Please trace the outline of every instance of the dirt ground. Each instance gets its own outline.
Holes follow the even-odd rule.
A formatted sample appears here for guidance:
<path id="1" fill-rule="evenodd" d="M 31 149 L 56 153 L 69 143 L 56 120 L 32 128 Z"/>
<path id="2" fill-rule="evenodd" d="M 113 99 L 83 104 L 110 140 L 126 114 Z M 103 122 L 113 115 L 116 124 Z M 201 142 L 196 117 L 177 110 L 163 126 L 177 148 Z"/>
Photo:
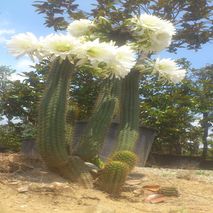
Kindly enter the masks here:
<path id="1" fill-rule="evenodd" d="M 112 197 L 105 193 L 95 189 L 85 189 L 76 184 L 70 183 L 55 174 L 48 172 L 45 167 L 41 162 L 23 160 L 22 156 L 15 154 L 0 154 L 0 213 L 81 213 L 144 213 L 148 212 L 153 213 L 213 213 L 213 171 L 193 170 L 164 169 L 154 168 L 141 168 L 137 167 L 129 176 L 125 186 L 120 196 L 116 198 Z M 176 187 L 180 196 L 164 197 L 164 202 L 154 204 L 145 201 L 146 197 L 154 193 L 143 188 L 146 185 L 154 185 L 162 187 Z"/>

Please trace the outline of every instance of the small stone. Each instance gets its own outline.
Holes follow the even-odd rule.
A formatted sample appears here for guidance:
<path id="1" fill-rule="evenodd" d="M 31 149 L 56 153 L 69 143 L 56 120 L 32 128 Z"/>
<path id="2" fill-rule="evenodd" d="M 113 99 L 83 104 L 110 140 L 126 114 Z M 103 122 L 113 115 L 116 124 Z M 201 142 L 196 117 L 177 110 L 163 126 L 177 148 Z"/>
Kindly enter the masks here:
<path id="1" fill-rule="evenodd" d="M 12 181 L 7 184 L 11 185 L 17 185 L 21 182 L 16 181 Z"/>
<path id="2" fill-rule="evenodd" d="M 85 199 L 98 200 L 99 200 L 101 199 L 95 196 L 93 196 L 83 195 L 82 198 Z"/>
<path id="3" fill-rule="evenodd" d="M 89 162 L 84 162 L 86 166 L 90 168 L 92 170 L 99 170 L 99 169 L 96 165 Z"/>
<path id="4" fill-rule="evenodd" d="M 137 189 L 132 192 L 137 196 L 143 195 L 144 194 L 144 190 L 142 189 Z"/>
<path id="5" fill-rule="evenodd" d="M 148 195 L 145 199 L 144 201 L 147 202 L 152 203 L 155 204 L 153 203 L 158 203 L 165 202 L 165 196 L 161 194 L 150 194 L 152 195 Z"/>
<path id="6" fill-rule="evenodd" d="M 22 186 L 18 188 L 18 192 L 20 193 L 24 193 L 28 191 L 29 191 L 29 186 Z"/>
<path id="7" fill-rule="evenodd" d="M 141 180 L 127 180 L 125 183 L 128 185 L 135 186 L 136 185 L 140 185 L 141 184 Z"/>
<path id="8" fill-rule="evenodd" d="M 49 188 L 57 190 L 68 188 L 70 187 L 67 185 L 68 184 L 57 182 L 53 182 L 49 187 Z"/>
<path id="9" fill-rule="evenodd" d="M 167 196 L 174 196 L 178 197 L 179 196 L 179 192 L 178 192 L 177 188 L 173 187 L 161 187 L 159 191 L 159 193 L 164 195 Z"/>

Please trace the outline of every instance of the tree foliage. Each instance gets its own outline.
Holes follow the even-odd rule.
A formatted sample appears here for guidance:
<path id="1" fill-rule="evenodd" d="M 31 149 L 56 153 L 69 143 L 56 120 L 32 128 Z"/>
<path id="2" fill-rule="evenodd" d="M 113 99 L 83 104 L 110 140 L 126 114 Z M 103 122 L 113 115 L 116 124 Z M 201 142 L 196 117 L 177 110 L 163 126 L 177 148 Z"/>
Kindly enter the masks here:
<path id="1" fill-rule="evenodd" d="M 8 66 L 2 66 L 4 65 L 0 66 L 0 92 L 1 94 L 4 93 L 9 86 L 11 82 L 9 78 L 12 76 L 10 75 L 16 71 L 14 70 Z"/>
<path id="2" fill-rule="evenodd" d="M 200 69 L 193 69 L 192 72 L 193 76 L 195 80 L 194 87 L 194 92 L 196 99 L 197 104 L 195 110 L 196 113 L 202 116 L 200 123 L 201 123 L 202 129 L 202 130 L 203 153 L 202 154 L 203 158 L 206 158 L 208 153 L 208 146 L 209 148 L 208 141 L 208 137 L 210 129 L 213 125 L 213 73 L 213 66 L 212 64 L 204 67 Z"/>
<path id="3" fill-rule="evenodd" d="M 170 152 L 168 153 L 182 154 L 186 151 L 188 151 L 192 154 L 198 154 L 199 143 L 204 143 L 203 155 L 206 159 L 208 147 L 208 141 L 207 139 L 209 130 L 212 125 L 213 119 L 212 114 L 213 116 L 213 97 L 212 88 L 213 82 L 212 73 L 212 64 L 200 69 L 190 69 L 188 63 L 184 60 L 182 60 L 189 71 L 188 78 L 180 84 L 173 85 L 168 82 L 162 81 L 157 81 L 157 76 L 153 77 L 144 75 L 141 84 L 141 120 L 143 124 L 156 128 L 159 132 L 154 148 L 155 151 Z"/>
<path id="4" fill-rule="evenodd" d="M 159 130 L 159 134 L 156 144 L 167 144 L 169 149 L 175 148 L 175 153 L 182 153 L 184 145 L 189 147 L 192 152 L 197 152 L 197 148 L 200 140 L 201 130 L 199 127 L 194 127 L 192 124 L 195 119 L 194 114 L 201 113 L 201 108 L 207 107 L 201 95 L 202 91 L 199 90 L 199 82 L 188 79 L 183 83 L 177 85 L 173 85 L 166 82 L 158 81 L 157 77 L 152 77 L 144 75 L 141 81 L 141 115 L 142 123 L 151 126 L 153 126 Z M 105 32 L 109 38 L 117 41 L 128 40 L 128 32 L 125 31 L 124 20 L 134 15 L 139 15 L 144 12 L 162 17 L 170 20 L 174 22 L 177 29 L 177 33 L 169 50 L 174 52 L 179 48 L 197 49 L 212 39 L 212 30 L 211 26 L 212 18 L 211 14 L 212 6 L 211 1 L 201 0 L 192 1 L 174 0 L 169 1 L 161 0 L 150 1 L 144 0 L 128 0 L 122 1 L 100 0 L 96 0 L 92 10 L 88 13 L 83 12 L 78 5 L 75 5 L 75 11 L 82 15 L 94 18 L 102 16 L 110 20 L 113 24 L 113 28 Z M 54 27 L 55 31 L 60 29 L 48 13 L 48 6 L 53 6 L 61 9 L 64 3 L 74 6 L 74 1 L 54 1 L 46 0 L 44 1 L 37 1 L 35 6 L 39 12 L 45 15 L 45 23 L 51 23 L 47 27 Z M 60 16 L 64 23 L 62 30 L 69 24 L 70 20 L 74 18 L 71 13 L 64 10 L 62 14 L 57 14 L 53 12 L 52 15 Z M 179 62 L 184 64 L 186 68 L 190 68 L 189 63 L 183 60 Z M 191 77 L 195 78 L 194 73 Z M 189 143 L 193 140 L 193 144 Z"/>
<path id="5" fill-rule="evenodd" d="M 0 128 L 0 148 L 2 148 L 14 151 L 19 151 L 20 149 L 21 139 L 21 135 L 17 128 L 16 128 L 13 126 L 5 125 L 1 125 Z"/>
<path id="6" fill-rule="evenodd" d="M 186 80 L 183 82 L 176 85 L 168 82 L 162 81 L 157 80 L 157 76 L 149 77 L 151 76 L 144 75 L 141 81 L 141 89 L 140 87 L 141 95 L 141 103 L 140 107 L 141 111 L 141 122 L 145 125 L 153 127 L 157 129 L 159 133 L 153 150 L 158 151 L 167 152 L 171 153 L 182 154 L 184 150 L 188 150 L 188 146 L 187 141 L 194 141 L 196 146 L 197 141 L 195 141 L 195 133 L 196 127 L 193 126 L 192 123 L 195 119 L 193 115 L 192 110 L 195 101 L 191 88 L 192 87 L 191 82 Z"/>
<path id="7" fill-rule="evenodd" d="M 14 70 L 8 66 L 5 66 L 1 65 L 0 68 L 0 119 L 2 119 L 3 109 L 2 99 L 2 95 L 6 92 L 11 85 L 11 82 L 9 78 L 12 76 L 10 75 L 16 71 Z"/>
<path id="8" fill-rule="evenodd" d="M 46 83 L 48 80 L 47 75 L 49 68 L 49 61 L 44 61 L 32 67 L 32 71 L 23 73 L 25 78 L 22 83 L 20 80 L 14 81 L 10 81 L 10 87 L 1 94 L 0 99 L 1 97 L 2 114 L 8 118 L 8 120 L 12 120 L 14 118 L 18 118 L 21 122 L 25 123 L 30 123 L 36 125 L 37 121 L 38 105 L 43 91 Z M 81 70 L 73 76 L 73 80 L 70 86 L 70 101 L 75 103 L 75 109 L 71 108 L 77 113 L 78 119 L 87 119 L 91 113 L 94 103 L 98 93 L 101 82 L 96 79 L 89 71 L 85 72 Z"/>
<path id="9" fill-rule="evenodd" d="M 124 20 L 131 17 L 133 15 L 139 15 L 144 12 L 146 13 L 153 14 L 166 19 L 173 21 L 177 29 L 177 33 L 174 39 L 173 43 L 170 47 L 170 51 L 176 51 L 177 48 L 186 47 L 189 49 L 198 49 L 213 38 L 212 23 L 212 17 L 211 13 L 213 6 L 211 1 L 207 0 L 155 0 L 151 1 L 145 0 L 118 0 L 114 1 L 110 0 L 96 0 L 92 10 L 88 12 L 83 11 L 73 0 L 44 0 L 40 1 L 35 1 L 36 12 L 45 15 L 45 25 L 48 27 L 52 27 L 56 30 L 61 30 L 65 29 L 72 19 L 78 19 L 84 17 L 91 17 L 95 18 L 101 16 L 107 18 L 114 23 L 114 24 L 118 29 L 122 29 L 124 25 Z M 122 30 L 111 32 L 109 33 L 115 33 L 122 32 Z"/>
<path id="10" fill-rule="evenodd" d="M 188 150 L 191 154 L 197 154 L 200 141 L 206 127 L 206 120 L 208 128 L 212 121 L 212 82 L 212 65 L 205 68 L 190 71 L 190 76 L 182 83 L 176 85 L 166 82 L 158 81 L 158 76 L 151 77 L 145 74 L 142 76 L 140 89 L 141 95 L 141 122 L 145 125 L 154 127 L 159 130 L 159 134 L 156 140 L 154 149 L 157 151 L 167 151 L 175 153 L 183 153 Z M 155 0 L 151 1 L 145 0 L 96 0 L 90 12 L 84 12 L 74 0 L 41 0 L 33 2 L 37 12 L 45 16 L 45 25 L 48 27 L 53 27 L 55 31 L 64 30 L 72 20 L 87 17 L 92 18 L 96 18 L 100 16 L 107 18 L 113 22 L 113 29 L 108 29 L 107 35 L 110 39 L 114 39 L 119 42 L 128 40 L 128 32 L 125 31 L 124 20 L 134 15 L 139 15 L 144 12 L 154 14 L 163 18 L 169 19 L 175 23 L 177 29 L 177 33 L 169 50 L 174 52 L 179 48 L 198 49 L 204 44 L 208 42 L 212 39 L 212 17 L 210 13 L 212 9 L 212 5 L 211 1 L 205 0 Z M 48 61 L 35 66 L 33 71 L 25 74 L 26 78 L 23 82 L 17 81 L 13 82 L 10 87 L 0 98 L 2 98 L 2 109 L 4 109 L 4 113 L 8 118 L 19 117 L 25 122 L 30 122 L 36 125 L 37 113 L 37 106 L 46 81 L 49 81 L 46 77 L 48 68 Z M 102 81 L 93 77 L 92 72 L 83 72 L 79 71 L 73 78 L 72 84 L 70 87 L 70 100 L 75 103 L 75 110 L 77 109 L 78 118 L 83 119 L 88 118 L 91 114 L 94 103 Z M 196 119 L 195 115 L 203 115 L 208 112 L 207 120 L 202 118 L 202 128 L 192 125 Z M 189 69 L 190 67 L 189 63 L 184 60 L 179 62 Z"/>
<path id="11" fill-rule="evenodd" d="M 22 82 L 18 80 L 14 81 L 10 81 L 10 87 L 5 90 L 3 94 L 1 96 L 2 114 L 7 117 L 7 118 L 10 122 L 13 118 L 17 118 L 24 123 L 28 123 L 35 124 L 36 122 L 37 108 L 37 104 L 40 98 L 42 90 L 43 90 L 44 86 L 44 80 L 43 71 L 41 68 L 42 64 L 38 65 L 37 64 L 36 72 L 32 71 L 23 73 L 26 79 Z"/>
<path id="12" fill-rule="evenodd" d="M 68 23 L 66 19 L 77 19 L 85 17 L 84 12 L 78 9 L 78 4 L 75 3 L 75 0 L 62 0 L 64 1 L 58 0 L 50 0 L 46 1 L 37 1 L 32 5 L 36 7 L 36 11 L 41 14 L 46 14 L 46 18 L 45 25 L 48 27 L 53 27 L 55 31 L 59 30 L 62 30 L 66 28 Z"/>

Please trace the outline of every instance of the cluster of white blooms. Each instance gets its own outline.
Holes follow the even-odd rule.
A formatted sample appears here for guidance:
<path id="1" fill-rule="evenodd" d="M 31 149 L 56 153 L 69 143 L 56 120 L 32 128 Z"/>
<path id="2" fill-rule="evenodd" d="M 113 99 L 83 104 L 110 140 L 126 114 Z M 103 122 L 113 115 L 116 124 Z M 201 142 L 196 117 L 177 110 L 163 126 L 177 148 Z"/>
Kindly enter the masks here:
<path id="1" fill-rule="evenodd" d="M 172 37 L 175 33 L 175 29 L 173 25 L 170 21 L 164 20 L 158 17 L 152 15 L 144 14 L 139 17 L 135 17 L 131 19 L 130 18 L 131 29 L 133 34 L 137 40 L 138 47 L 142 50 L 148 52 L 156 52 L 160 51 L 164 49 L 170 45 L 172 40 Z"/>
<path id="2" fill-rule="evenodd" d="M 154 72 L 158 72 L 161 77 L 162 75 L 162 77 L 170 80 L 175 83 L 177 83 L 183 80 L 185 76 L 186 72 L 186 70 L 179 67 L 178 66 L 175 61 L 174 61 L 170 59 L 161 59 L 157 58 L 154 64 L 154 68 L 153 70 Z"/>
<path id="3" fill-rule="evenodd" d="M 131 48 L 129 46 L 125 45 L 120 47 L 116 46 L 114 42 L 100 42 L 97 38 L 96 40 L 87 42 L 85 42 L 81 49 L 79 51 L 78 57 L 82 59 L 84 61 L 86 57 L 94 67 L 98 67 L 99 63 L 103 65 L 103 61 L 104 63 L 105 70 L 109 75 L 112 71 L 115 76 L 124 77 L 128 74 L 131 69 L 135 64 L 135 54 Z"/>
<path id="4" fill-rule="evenodd" d="M 95 22 L 85 19 L 80 19 L 72 22 L 67 29 L 67 34 L 51 34 L 45 37 L 42 37 L 38 39 L 31 33 L 20 34 L 13 36 L 11 40 L 8 43 L 8 47 L 11 53 L 18 57 L 27 54 L 32 58 L 36 57 L 40 59 L 47 57 L 51 59 L 58 57 L 64 59 L 68 58 L 72 64 L 75 62 L 77 66 L 80 66 L 88 63 L 95 68 L 100 68 L 102 76 L 114 76 L 120 78 L 124 78 L 136 64 L 136 51 L 133 51 L 127 44 L 119 47 L 115 45 L 115 42 L 100 42 L 99 39 L 93 40 L 88 40 L 92 32 L 92 28 L 95 28 Z M 175 29 L 171 22 L 164 20 L 152 15 L 143 14 L 139 17 L 135 17 L 129 20 L 129 26 L 136 40 L 134 43 L 136 45 L 137 49 L 146 53 L 154 52 L 162 50 L 170 45 L 172 37 L 175 33 Z M 159 72 L 160 76 L 164 77 L 171 80 L 176 83 L 183 79 L 186 71 L 178 67 L 175 62 L 169 59 L 157 59 L 154 65 L 154 72 Z"/>
<path id="5" fill-rule="evenodd" d="M 116 46 L 114 42 L 101 42 L 97 39 L 93 41 L 87 41 L 82 37 L 75 37 L 69 34 L 51 34 L 45 37 L 42 37 L 38 39 L 31 33 L 27 33 L 25 34 L 19 34 L 13 37 L 8 43 L 8 47 L 11 53 L 17 56 L 28 55 L 33 58 L 36 57 L 40 59 L 47 57 L 53 60 L 57 57 L 59 57 L 64 60 L 64 59 L 68 58 L 72 64 L 75 61 L 77 61 L 77 66 L 83 65 L 85 63 L 90 63 L 93 67 L 98 68 L 101 64 L 102 70 L 102 76 L 114 76 L 118 78 L 123 78 L 128 74 L 135 64 L 135 54 L 130 47 L 125 45 L 120 47 Z M 80 24 L 84 24 L 85 21 L 80 20 L 78 25 L 76 20 L 74 26 L 79 26 L 76 28 L 80 29 L 83 34 L 83 27 L 79 27 Z"/>

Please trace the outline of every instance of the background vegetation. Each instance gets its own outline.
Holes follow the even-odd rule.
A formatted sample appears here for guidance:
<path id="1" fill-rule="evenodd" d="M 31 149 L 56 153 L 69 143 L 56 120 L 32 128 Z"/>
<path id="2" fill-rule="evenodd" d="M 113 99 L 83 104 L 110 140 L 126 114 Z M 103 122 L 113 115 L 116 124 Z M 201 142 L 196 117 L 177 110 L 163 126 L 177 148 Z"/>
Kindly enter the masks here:
<path id="1" fill-rule="evenodd" d="M 158 76 L 143 75 L 141 80 L 140 95 L 141 102 L 140 109 L 140 116 L 141 124 L 156 128 L 159 133 L 155 140 L 153 147 L 153 152 L 186 155 L 199 155 L 204 158 L 212 156 L 213 152 L 212 132 L 213 118 L 213 65 L 210 64 L 200 69 L 194 69 L 187 59 L 180 59 L 179 64 L 188 70 L 188 75 L 184 81 L 175 85 L 171 83 L 158 80 Z M 191 1 L 172 0 L 172 1 L 157 0 L 153 1 L 141 0 L 112 1 L 110 0 L 96 0 L 97 3 L 89 13 L 81 10 L 79 6 L 72 0 L 46 0 L 44 1 L 35 1 L 34 5 L 37 12 L 44 15 L 45 21 L 45 25 L 52 28 L 57 31 L 64 30 L 70 21 L 70 20 L 85 17 L 96 17 L 101 15 L 113 21 L 115 25 L 121 24 L 124 19 L 129 17 L 132 13 L 137 14 L 144 12 L 151 13 L 172 20 L 175 24 L 178 30 L 173 43 L 168 51 L 175 52 L 180 48 L 192 49 L 197 50 L 212 39 L 212 31 L 209 29 L 212 18 L 210 14 L 211 8 L 210 2 L 205 0 Z M 0 132 L 0 146 L 8 147 L 13 150 L 18 151 L 21 141 L 35 138 L 36 133 L 37 115 L 37 109 L 38 103 L 47 80 L 48 61 L 45 61 L 30 68 L 28 72 L 24 73 L 25 77 L 25 81 L 9 81 L 11 74 L 15 71 L 11 68 L 6 66 L 0 66 L 0 112 L 1 118 L 7 119 L 7 124 L 1 125 Z M 70 98 L 75 104 L 70 107 L 69 115 L 73 116 L 77 119 L 86 119 L 91 115 L 94 102 L 97 96 L 97 92 L 101 86 L 101 80 L 94 77 L 91 72 L 80 72 L 75 75 L 70 88 Z M 110 32 L 111 39 L 118 32 Z"/>

